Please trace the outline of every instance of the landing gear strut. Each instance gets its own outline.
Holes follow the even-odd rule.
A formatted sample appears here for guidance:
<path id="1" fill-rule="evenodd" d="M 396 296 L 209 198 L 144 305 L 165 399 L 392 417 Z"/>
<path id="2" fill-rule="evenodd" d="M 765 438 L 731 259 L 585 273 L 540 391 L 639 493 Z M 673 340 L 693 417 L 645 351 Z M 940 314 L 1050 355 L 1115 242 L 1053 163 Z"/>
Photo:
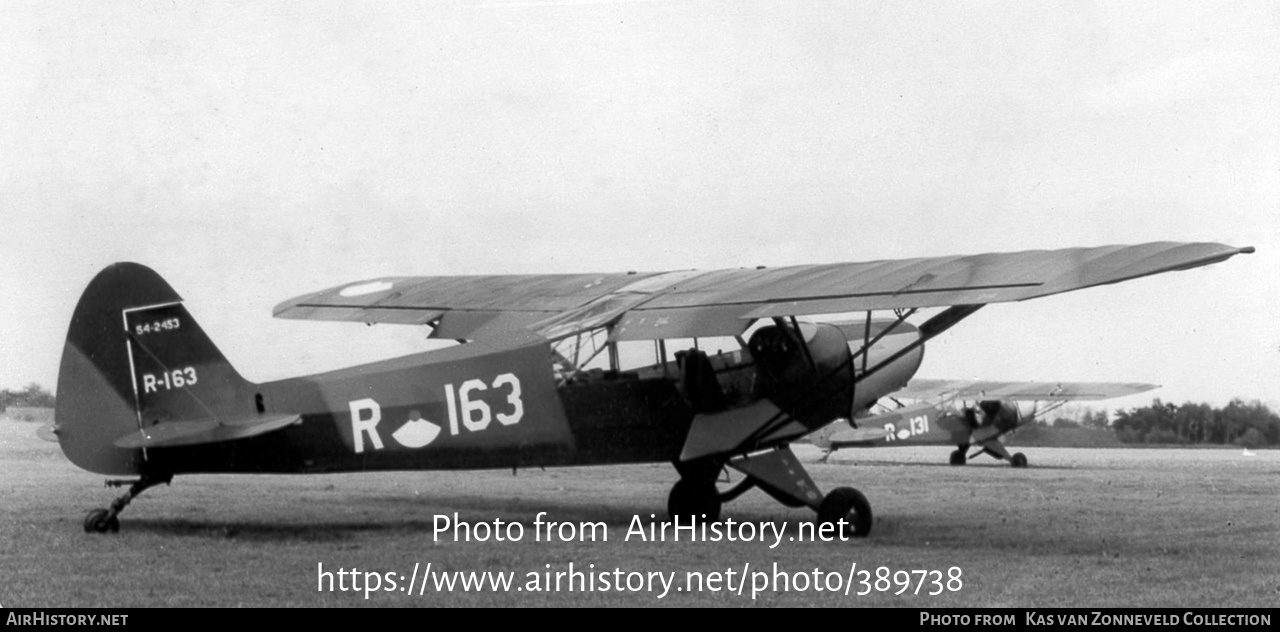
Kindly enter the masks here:
<path id="1" fill-rule="evenodd" d="M 975 452 L 970 458 L 978 454 L 985 453 L 996 459 L 1003 460 L 1009 462 L 1012 467 L 1019 468 L 1027 467 L 1028 463 L 1027 457 L 1021 452 L 1010 454 L 1003 444 L 995 440 L 990 440 L 983 444 L 980 452 Z M 955 465 L 956 453 L 952 453 L 952 463 Z M 963 457 L 963 451 L 959 451 L 962 459 Z"/>
<path id="2" fill-rule="evenodd" d="M 114 500 L 109 508 L 94 509 L 87 514 L 83 525 L 86 533 L 115 533 L 119 531 L 119 525 L 118 514 L 137 496 L 150 487 L 160 484 L 169 484 L 172 479 L 172 474 L 160 476 L 144 476 L 137 481 L 107 480 L 107 486 L 119 486 L 130 485 L 128 492 Z"/>
<path id="3" fill-rule="evenodd" d="M 718 521 L 722 504 L 731 501 L 752 488 L 758 488 L 785 506 L 792 507 L 808 506 L 817 512 L 817 522 L 822 525 L 830 524 L 843 529 L 838 535 L 843 539 L 867 536 L 872 527 L 873 519 L 870 504 L 862 493 L 851 487 L 836 488 L 824 496 L 813 482 L 788 446 L 741 457 L 726 462 L 706 461 L 676 462 L 681 478 L 672 488 L 668 501 L 669 516 L 683 524 L 688 521 Z M 719 471 L 726 465 L 747 476 L 729 491 L 719 492 L 716 485 Z"/>

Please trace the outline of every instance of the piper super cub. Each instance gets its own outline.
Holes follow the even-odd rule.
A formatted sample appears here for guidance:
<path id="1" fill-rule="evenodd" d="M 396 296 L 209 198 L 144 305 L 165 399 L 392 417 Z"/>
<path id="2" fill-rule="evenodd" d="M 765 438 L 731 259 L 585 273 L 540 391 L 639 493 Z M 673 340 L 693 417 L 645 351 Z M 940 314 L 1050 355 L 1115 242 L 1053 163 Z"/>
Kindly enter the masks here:
<path id="1" fill-rule="evenodd" d="M 108 482 L 130 488 L 108 507 L 90 512 L 83 523 L 87 532 L 117 532 L 121 510 L 143 490 L 188 473 L 354 472 L 669 462 L 679 475 L 668 497 L 672 518 L 718 520 L 722 504 L 755 487 L 788 506 L 812 508 L 822 524 L 843 524 L 851 535 L 865 536 L 872 528 L 872 508 L 862 493 L 848 486 L 821 493 L 793 454 L 788 444 L 836 420 L 853 420 L 878 400 L 904 387 L 919 367 L 925 343 L 989 303 L 1017 301 L 1219 262 L 1254 250 L 1215 243 L 1163 243 L 769 268 L 647 273 L 377 278 L 289 299 L 275 308 L 276 317 L 427 326 L 432 337 L 467 343 L 336 371 L 260 384 L 243 379 L 194 320 L 179 296 L 156 272 L 135 263 L 112 264 L 91 281 L 74 311 L 59 370 L 55 432 L 64 453 L 75 465 L 100 474 L 135 478 Z M 865 312 L 862 326 L 804 323 L 799 316 Z M 717 480 L 726 466 L 744 474 L 737 486 L 721 491 Z M 904 342 L 892 332 L 915 315 L 928 316 Z M 638 344 L 652 354 L 647 362 L 624 366 Z M 709 353 L 699 341 L 729 339 L 734 347 Z"/>

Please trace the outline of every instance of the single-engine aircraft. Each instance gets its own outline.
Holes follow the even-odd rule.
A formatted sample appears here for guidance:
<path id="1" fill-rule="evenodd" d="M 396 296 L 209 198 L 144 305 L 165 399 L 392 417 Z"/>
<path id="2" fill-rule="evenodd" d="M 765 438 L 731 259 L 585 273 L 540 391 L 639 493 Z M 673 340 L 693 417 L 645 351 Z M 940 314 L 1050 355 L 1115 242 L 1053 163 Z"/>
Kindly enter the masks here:
<path id="1" fill-rule="evenodd" d="M 1022 452 L 1010 454 L 1002 441 L 1019 428 L 1072 401 L 1097 401 L 1131 395 L 1155 389 L 1159 385 L 1135 383 L 1059 382 L 1014 382 L 959 380 L 913 379 L 906 388 L 892 394 L 888 399 L 899 404 L 903 401 L 915 401 L 881 413 L 864 416 L 851 423 L 834 423 L 814 431 L 808 439 L 824 451 L 823 462 L 836 450 L 849 447 L 947 445 L 958 446 L 950 455 L 950 465 L 963 465 L 971 458 L 984 453 L 998 459 L 1007 461 L 1014 467 L 1025 467 L 1029 463 Z M 1021 407 L 1022 403 L 1035 404 L 1028 412 Z M 966 455 L 972 445 L 978 449 L 971 455 Z"/>
<path id="2" fill-rule="evenodd" d="M 679 475 L 668 497 L 669 514 L 682 522 L 719 519 L 722 504 L 755 487 L 788 506 L 816 509 L 818 520 L 862 537 L 872 529 L 871 506 L 862 493 L 848 486 L 821 494 L 788 445 L 836 419 L 848 419 L 907 384 L 920 364 L 925 343 L 989 303 L 1017 301 L 1219 262 L 1254 249 L 1207 243 L 1161 243 L 768 268 L 652 273 L 389 277 L 355 282 L 291 299 L 274 308 L 276 317 L 426 326 L 432 337 L 467 343 L 321 374 L 258 384 L 242 378 L 191 316 L 181 298 L 156 272 L 136 263 L 111 264 L 90 282 L 74 311 L 60 366 L 55 428 L 62 450 L 73 463 L 94 473 L 137 478 L 107 483 L 130 488 L 107 508 L 90 511 L 83 523 L 87 532 L 117 532 L 121 510 L 146 489 L 186 473 L 353 472 L 670 462 Z M 872 312 L 891 311 L 897 324 L 929 308 L 938 308 L 905 343 L 889 343 L 892 327 L 877 332 Z M 836 325 L 801 323 L 799 315 L 866 312 L 863 329 L 853 336 Z M 622 368 L 620 346 L 638 344 L 651 349 L 654 360 L 636 368 Z M 697 342 L 708 337 L 729 337 L 738 348 L 708 354 Z M 716 483 L 727 466 L 745 477 L 723 492 Z M 608 368 L 589 367 L 596 354 Z"/>

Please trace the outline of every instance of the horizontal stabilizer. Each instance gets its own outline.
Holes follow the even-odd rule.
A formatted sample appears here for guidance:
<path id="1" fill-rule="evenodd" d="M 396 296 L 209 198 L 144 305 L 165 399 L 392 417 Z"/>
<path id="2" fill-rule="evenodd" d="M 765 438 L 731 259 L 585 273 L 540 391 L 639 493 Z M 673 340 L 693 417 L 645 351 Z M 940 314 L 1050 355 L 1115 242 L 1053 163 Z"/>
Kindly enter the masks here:
<path id="1" fill-rule="evenodd" d="M 834 444 L 850 444 L 869 443 L 884 440 L 886 435 L 885 429 L 878 427 L 867 427 L 863 428 L 853 428 L 836 432 L 828 437 L 828 441 Z"/>
<path id="2" fill-rule="evenodd" d="M 301 422 L 301 414 L 281 414 L 277 415 L 256 415 L 240 417 L 163 422 L 126 435 L 116 440 L 113 445 L 122 448 L 163 448 L 216 443 L 257 436 Z"/>

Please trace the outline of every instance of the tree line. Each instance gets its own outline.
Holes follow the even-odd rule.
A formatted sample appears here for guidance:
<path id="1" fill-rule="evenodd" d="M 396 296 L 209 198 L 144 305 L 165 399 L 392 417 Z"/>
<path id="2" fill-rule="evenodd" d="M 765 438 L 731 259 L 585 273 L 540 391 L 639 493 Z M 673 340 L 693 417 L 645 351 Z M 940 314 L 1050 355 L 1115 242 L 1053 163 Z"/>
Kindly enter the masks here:
<path id="1" fill-rule="evenodd" d="M 55 404 L 55 396 L 36 383 L 32 383 L 20 390 L 0 389 L 0 411 L 11 407 L 45 407 L 52 408 Z"/>
<path id="2" fill-rule="evenodd" d="M 1171 444 L 1204 444 L 1237 445 L 1250 448 L 1280 445 L 1280 416 L 1258 401 L 1247 402 L 1235 398 L 1223 408 L 1215 408 L 1203 403 L 1185 403 L 1179 406 L 1156 399 L 1151 405 L 1117 413 L 1111 425 L 1119 440 L 1126 443 Z"/>

